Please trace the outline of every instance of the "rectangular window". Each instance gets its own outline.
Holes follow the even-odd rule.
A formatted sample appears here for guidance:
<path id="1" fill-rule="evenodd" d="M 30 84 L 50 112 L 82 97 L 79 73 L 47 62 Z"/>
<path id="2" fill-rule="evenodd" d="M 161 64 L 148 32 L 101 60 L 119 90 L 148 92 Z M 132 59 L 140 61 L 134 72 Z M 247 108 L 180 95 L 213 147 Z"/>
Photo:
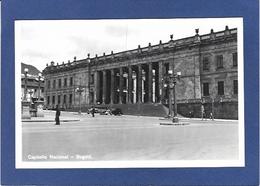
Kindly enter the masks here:
<path id="1" fill-rule="evenodd" d="M 61 88 L 61 79 L 59 79 L 58 82 L 58 87 Z"/>
<path id="2" fill-rule="evenodd" d="M 73 77 L 70 77 L 70 86 L 73 86 Z"/>
<path id="3" fill-rule="evenodd" d="M 238 80 L 233 80 L 233 92 L 236 96 L 238 93 Z"/>
<path id="4" fill-rule="evenodd" d="M 94 93 L 92 92 L 90 92 L 90 103 L 92 104 L 94 101 Z"/>
<path id="5" fill-rule="evenodd" d="M 209 83 L 203 83 L 203 95 L 205 96 L 209 96 Z"/>
<path id="6" fill-rule="evenodd" d="M 65 78 L 64 81 L 64 87 L 68 86 L 67 85 L 67 78 Z"/>
<path id="7" fill-rule="evenodd" d="M 56 86 L 56 80 L 53 80 L 53 87 L 55 90 Z"/>
<path id="8" fill-rule="evenodd" d="M 216 59 L 217 63 L 217 69 L 222 69 L 223 67 L 223 55 L 217 55 Z"/>
<path id="9" fill-rule="evenodd" d="M 53 96 L 52 99 L 52 104 L 56 105 L 55 104 L 55 96 Z"/>
<path id="10" fill-rule="evenodd" d="M 233 54 L 233 67 L 237 67 L 237 53 L 233 53 L 232 56 Z"/>
<path id="11" fill-rule="evenodd" d="M 224 81 L 219 81 L 218 84 L 218 95 L 224 95 Z"/>
<path id="12" fill-rule="evenodd" d="M 204 57 L 203 60 L 203 70 L 206 70 L 204 71 L 209 70 L 209 58 L 208 57 Z"/>
<path id="13" fill-rule="evenodd" d="M 66 95 L 64 95 L 63 98 L 63 102 L 65 105 L 67 101 L 66 100 Z"/>
<path id="14" fill-rule="evenodd" d="M 94 82 L 94 74 L 91 74 L 90 81 L 91 84 L 95 83 Z"/>
<path id="15" fill-rule="evenodd" d="M 61 96 L 59 94 L 58 96 L 58 104 L 60 104 L 60 103 L 61 99 L 60 101 Z"/>
<path id="16" fill-rule="evenodd" d="M 50 96 L 48 96 L 47 99 L 47 105 L 51 104 L 50 103 Z"/>
<path id="17" fill-rule="evenodd" d="M 72 104 L 72 94 L 70 94 L 69 97 L 69 104 Z"/>
<path id="18" fill-rule="evenodd" d="M 48 80 L 47 85 L 48 89 L 50 89 L 50 80 Z"/>

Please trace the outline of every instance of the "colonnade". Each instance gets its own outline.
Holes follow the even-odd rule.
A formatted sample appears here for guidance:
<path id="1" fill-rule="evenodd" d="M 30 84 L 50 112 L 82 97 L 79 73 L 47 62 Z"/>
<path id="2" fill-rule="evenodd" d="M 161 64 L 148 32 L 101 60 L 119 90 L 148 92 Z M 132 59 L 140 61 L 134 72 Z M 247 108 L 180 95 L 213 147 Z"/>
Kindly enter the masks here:
<path id="1" fill-rule="evenodd" d="M 163 89 L 163 75 L 168 71 L 169 67 L 169 63 L 156 62 L 152 63 L 148 63 L 122 67 L 111 69 L 107 69 L 96 71 L 94 75 L 95 81 L 95 91 L 94 102 L 97 104 L 120 104 L 143 103 L 154 103 L 161 102 L 167 94 L 167 90 Z"/>

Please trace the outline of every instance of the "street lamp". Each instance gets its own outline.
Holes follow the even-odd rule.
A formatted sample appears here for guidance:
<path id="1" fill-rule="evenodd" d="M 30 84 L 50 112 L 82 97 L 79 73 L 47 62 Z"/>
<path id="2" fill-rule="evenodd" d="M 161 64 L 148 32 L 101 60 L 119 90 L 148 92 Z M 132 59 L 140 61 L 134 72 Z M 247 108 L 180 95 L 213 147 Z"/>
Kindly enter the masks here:
<path id="1" fill-rule="evenodd" d="M 177 72 L 175 75 L 173 72 L 173 70 L 169 70 L 168 72 L 169 73 L 165 75 L 165 82 L 164 87 L 167 88 L 168 86 L 169 90 L 169 99 L 168 97 L 169 103 L 169 110 L 170 118 L 172 118 L 172 122 L 178 122 L 177 112 L 177 108 L 176 91 L 176 84 L 178 79 L 179 81 L 181 74 L 181 72 Z M 172 113 L 173 108 L 172 107 L 172 97 L 174 100 L 174 116 Z"/>
<path id="2" fill-rule="evenodd" d="M 42 78 L 42 74 L 40 72 L 38 75 L 38 101 L 40 101 L 40 95 L 41 87 L 40 86 Z"/>
<path id="3" fill-rule="evenodd" d="M 31 118 L 30 113 L 30 107 L 31 103 L 27 100 L 27 89 L 28 73 L 28 68 L 25 68 L 24 71 L 24 94 L 22 102 L 22 119 L 29 119 Z"/>
<path id="4" fill-rule="evenodd" d="M 82 84 L 80 83 L 79 87 L 76 88 L 76 92 L 79 93 L 79 112 L 77 113 L 81 114 L 81 93 L 86 89 L 80 85 Z"/>
<path id="5" fill-rule="evenodd" d="M 32 95 L 34 92 L 31 88 L 28 92 L 30 96 L 30 102 L 32 103 L 33 102 L 32 97 Z"/>
<path id="6" fill-rule="evenodd" d="M 41 94 L 41 81 L 43 81 L 43 78 L 41 73 L 38 73 L 38 77 L 35 79 L 38 80 L 38 96 L 37 101 L 34 102 L 34 105 L 36 109 L 36 116 L 39 117 L 44 117 L 43 108 L 44 101 L 42 101 L 40 100 Z"/>
<path id="7" fill-rule="evenodd" d="M 212 109 L 211 114 L 211 119 L 214 120 L 214 97 L 211 98 L 212 100 L 211 104 L 212 102 L 211 109 Z"/>
<path id="8" fill-rule="evenodd" d="M 25 78 L 24 79 L 24 96 L 23 100 L 26 101 L 28 101 L 26 99 L 27 95 L 26 97 L 27 91 L 27 80 L 28 72 L 28 68 L 25 68 L 24 71 Z"/>

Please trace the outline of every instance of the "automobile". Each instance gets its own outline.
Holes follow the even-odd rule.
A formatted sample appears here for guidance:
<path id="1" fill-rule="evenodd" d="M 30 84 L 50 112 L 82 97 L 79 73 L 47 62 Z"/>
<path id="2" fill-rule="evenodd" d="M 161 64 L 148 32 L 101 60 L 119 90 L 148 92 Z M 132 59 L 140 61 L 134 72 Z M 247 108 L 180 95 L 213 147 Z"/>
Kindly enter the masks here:
<path id="1" fill-rule="evenodd" d="M 121 109 L 119 108 L 111 108 L 110 110 L 113 115 L 122 115 L 123 114 Z"/>
<path id="2" fill-rule="evenodd" d="M 100 115 L 112 115 L 111 110 L 109 109 L 107 109 L 101 112 L 100 111 Z"/>
<path id="3" fill-rule="evenodd" d="M 98 110 L 96 108 L 89 108 L 88 110 L 87 108 L 87 112 L 88 114 L 92 113 L 93 109 L 94 109 L 94 113 L 98 113 Z"/>
<path id="4" fill-rule="evenodd" d="M 98 113 L 103 114 L 109 109 L 106 107 L 94 107 L 95 111 L 95 113 Z M 93 108 L 89 108 L 87 112 L 90 113 L 91 113 Z"/>

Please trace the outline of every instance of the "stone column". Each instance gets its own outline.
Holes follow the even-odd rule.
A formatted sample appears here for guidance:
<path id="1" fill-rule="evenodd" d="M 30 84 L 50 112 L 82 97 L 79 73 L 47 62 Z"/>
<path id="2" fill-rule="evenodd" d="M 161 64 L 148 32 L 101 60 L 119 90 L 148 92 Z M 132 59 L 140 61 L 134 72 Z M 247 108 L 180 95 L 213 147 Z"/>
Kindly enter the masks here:
<path id="1" fill-rule="evenodd" d="M 138 103 L 141 103 L 142 101 L 142 66 L 140 65 L 138 65 L 138 70 L 137 85 L 137 89 L 138 99 Z"/>
<path id="2" fill-rule="evenodd" d="M 94 84 L 93 97 L 93 104 L 96 104 L 97 96 L 97 73 L 95 70 L 94 75 Z"/>
<path id="3" fill-rule="evenodd" d="M 115 85 L 115 73 L 114 69 L 111 69 L 111 86 L 110 84 L 111 88 L 110 100 L 110 104 L 114 104 L 114 95 L 115 91 L 114 93 L 115 86 L 114 83 Z"/>
<path id="4" fill-rule="evenodd" d="M 128 103 L 132 103 L 132 89 L 133 91 L 132 82 L 132 67 L 130 67 L 132 66 L 128 67 Z"/>
<path id="5" fill-rule="evenodd" d="M 106 88 L 107 84 L 107 79 L 106 74 L 106 70 L 104 70 L 103 73 L 103 90 L 102 103 L 105 104 L 106 104 L 106 92 L 107 86 Z"/>
<path id="6" fill-rule="evenodd" d="M 152 63 L 149 63 L 148 66 L 149 67 L 148 70 L 148 102 L 152 102 L 153 90 L 152 86 L 153 84 L 153 76 L 152 67 Z"/>
<path id="7" fill-rule="evenodd" d="M 164 75 L 163 68 L 163 62 L 158 62 L 158 67 L 159 65 L 158 72 L 158 79 L 159 93 L 160 99 L 159 97 L 159 101 L 161 104 L 163 97 L 164 99 L 164 94 L 163 79 L 163 73 Z"/>
<path id="8" fill-rule="evenodd" d="M 119 78 L 119 104 L 122 104 L 123 88 L 123 69 L 121 66 L 120 68 L 119 71 L 120 69 Z"/>
<path id="9" fill-rule="evenodd" d="M 101 101 L 99 100 L 100 96 L 100 78 L 99 73 L 97 70 L 95 73 L 95 77 L 96 81 L 95 79 L 96 84 L 95 82 L 95 88 L 96 93 L 95 96 L 96 94 L 95 98 L 96 96 L 95 103 L 96 105 L 98 101 Z"/>

